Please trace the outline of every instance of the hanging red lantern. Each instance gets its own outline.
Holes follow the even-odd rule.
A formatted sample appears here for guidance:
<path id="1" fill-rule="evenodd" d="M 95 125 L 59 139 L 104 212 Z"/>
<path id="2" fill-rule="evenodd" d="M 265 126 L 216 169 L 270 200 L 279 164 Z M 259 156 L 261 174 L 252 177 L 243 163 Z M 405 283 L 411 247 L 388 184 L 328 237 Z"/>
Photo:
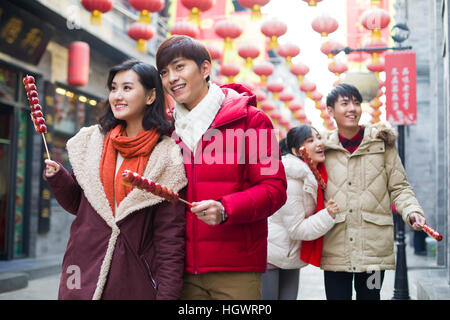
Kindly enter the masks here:
<path id="1" fill-rule="evenodd" d="M 375 73 L 384 72 L 385 70 L 385 68 L 384 59 L 380 58 L 379 59 L 377 63 L 374 63 L 369 61 L 366 65 L 368 70 Z"/>
<path id="2" fill-rule="evenodd" d="M 214 29 L 216 34 L 220 37 L 224 39 L 224 53 L 228 50 L 232 50 L 232 41 L 237 38 L 242 34 L 243 30 L 241 26 L 237 23 L 233 21 L 229 20 L 221 20 L 216 23 Z"/>
<path id="3" fill-rule="evenodd" d="M 197 38 L 199 33 L 198 27 L 194 24 L 187 21 L 180 21 L 176 23 L 170 28 L 170 33 L 173 35 L 184 35 L 188 36 L 192 38 Z"/>
<path id="4" fill-rule="evenodd" d="M 328 56 L 328 58 L 333 58 L 338 53 L 334 53 L 331 51 L 336 50 L 343 50 L 344 48 L 344 46 L 338 42 L 333 40 L 328 40 L 322 44 L 320 48 L 321 52 Z"/>
<path id="5" fill-rule="evenodd" d="M 260 106 L 263 111 L 267 113 L 269 113 L 271 111 L 276 109 L 276 106 L 272 101 L 268 100 L 264 100 L 260 102 Z"/>
<path id="6" fill-rule="evenodd" d="M 294 96 L 292 93 L 286 91 L 282 91 L 284 92 L 279 93 L 279 100 L 283 102 L 285 105 L 285 106 L 289 108 L 289 102 L 293 101 L 295 97 Z"/>
<path id="7" fill-rule="evenodd" d="M 261 10 L 259 9 L 271 1 L 269 0 L 238 0 L 238 1 L 242 7 L 249 8 L 251 9 L 251 17 L 254 18 L 260 18 L 261 16 Z"/>
<path id="8" fill-rule="evenodd" d="M 200 16 L 201 12 L 207 11 L 213 7 L 215 3 L 215 0 L 181 0 L 182 5 L 191 11 L 190 12 L 189 20 L 194 23 L 198 25 L 200 25 Z"/>
<path id="9" fill-rule="evenodd" d="M 282 36 L 283 35 L 287 32 L 287 25 L 283 22 L 275 19 L 271 19 L 264 22 L 261 27 L 261 31 L 265 36 L 270 38 L 269 49 L 270 50 L 272 50 L 278 47 L 278 37 Z"/>
<path id="10" fill-rule="evenodd" d="M 340 74 L 345 73 L 348 69 L 347 65 L 345 63 L 337 61 L 332 61 L 328 66 L 328 70 L 338 76 L 339 78 Z"/>
<path id="11" fill-rule="evenodd" d="M 316 6 L 317 4 L 318 3 L 322 1 L 323 0 L 302 0 L 307 3 L 308 3 L 308 6 Z"/>
<path id="12" fill-rule="evenodd" d="M 291 67 L 292 65 L 292 58 L 296 56 L 300 53 L 300 48 L 296 45 L 291 43 L 287 43 L 279 46 L 277 50 L 277 54 L 280 56 L 285 58 L 287 67 Z"/>
<path id="13" fill-rule="evenodd" d="M 86 10 L 91 12 L 91 23 L 93 24 L 100 25 L 101 23 L 101 14 L 109 11 L 113 9 L 113 4 L 112 0 L 82 0 L 81 3 L 82 5 Z"/>
<path id="14" fill-rule="evenodd" d="M 255 65 L 254 64 L 253 71 L 253 72 L 259 76 L 260 76 L 261 82 L 262 84 L 266 84 L 267 80 L 267 77 L 271 75 L 273 73 L 274 69 L 274 67 L 272 63 L 266 61 Z"/>
<path id="15" fill-rule="evenodd" d="M 308 120 L 306 115 L 304 111 L 305 110 L 299 110 L 293 114 L 295 115 L 294 116 L 301 124 L 308 123 Z"/>
<path id="16" fill-rule="evenodd" d="M 316 86 L 313 82 L 306 80 L 304 80 L 300 87 L 300 90 L 306 93 L 309 98 L 311 98 L 311 93 L 316 90 Z"/>
<path id="17" fill-rule="evenodd" d="M 277 124 L 279 120 L 282 119 L 282 115 L 278 109 L 274 109 L 269 112 L 269 115 Z"/>
<path id="18" fill-rule="evenodd" d="M 154 30 L 152 26 L 148 24 L 140 22 L 136 22 L 131 24 L 129 29 L 127 33 L 129 37 L 137 41 L 137 50 L 141 52 L 145 52 L 146 50 L 146 42 L 154 36 Z"/>
<path id="19" fill-rule="evenodd" d="M 212 44 L 208 44 L 206 45 L 208 52 L 209 50 L 210 55 L 212 60 L 220 60 L 222 57 L 222 51 L 216 46 Z"/>
<path id="20" fill-rule="evenodd" d="M 150 13 L 158 12 L 162 10 L 164 8 L 165 2 L 164 0 L 129 0 L 130 5 L 135 9 L 140 12 L 140 16 L 138 21 L 141 22 L 149 24 L 151 23 L 151 20 Z"/>
<path id="21" fill-rule="evenodd" d="M 273 81 L 267 84 L 267 90 L 272 93 L 274 99 L 279 99 L 279 93 L 283 91 L 284 90 L 284 86 L 281 81 Z"/>
<path id="22" fill-rule="evenodd" d="M 318 32 L 322 37 L 325 37 L 332 33 L 336 31 L 339 25 L 337 21 L 337 20 L 330 16 L 323 14 L 313 19 L 312 24 L 311 24 L 314 31 Z"/>
<path id="23" fill-rule="evenodd" d="M 380 8 L 373 8 L 364 12 L 361 17 L 361 24 L 368 30 L 379 30 L 383 29 L 389 25 L 390 19 L 389 13 L 385 10 Z"/>
<path id="24" fill-rule="evenodd" d="M 293 113 L 297 112 L 298 111 L 303 109 L 303 107 L 301 103 L 295 100 L 289 103 L 289 110 Z"/>
<path id="25" fill-rule="evenodd" d="M 298 64 L 294 64 L 290 69 L 290 72 L 296 76 L 297 76 L 298 82 L 300 85 L 301 83 L 302 85 L 304 76 L 310 71 L 309 67 L 302 63 L 296 63 Z"/>
<path id="26" fill-rule="evenodd" d="M 250 43 L 246 43 L 239 46 L 238 51 L 239 56 L 246 60 L 246 67 L 250 69 L 253 67 L 253 59 L 257 58 L 259 56 L 260 52 L 259 48 L 255 45 Z"/>
<path id="27" fill-rule="evenodd" d="M 230 83 L 234 82 L 234 77 L 238 75 L 240 71 L 240 67 L 238 65 L 234 64 L 231 63 L 231 64 L 222 65 L 220 69 L 220 74 L 228 78 L 228 83 Z"/>
<path id="28" fill-rule="evenodd" d="M 388 47 L 388 44 L 382 40 L 381 40 L 374 38 L 370 38 L 363 41 L 363 47 L 366 49 L 371 49 L 370 52 L 370 54 L 375 54 L 373 53 L 381 54 L 385 52 L 387 47 Z M 380 50 L 375 50 L 378 49 Z"/>
<path id="29" fill-rule="evenodd" d="M 69 53 L 68 56 L 69 61 L 68 66 L 68 79 L 67 81 L 70 86 L 84 86 L 88 84 L 89 77 L 90 51 L 90 47 L 86 42 L 76 41 L 70 44 L 68 48 Z"/>

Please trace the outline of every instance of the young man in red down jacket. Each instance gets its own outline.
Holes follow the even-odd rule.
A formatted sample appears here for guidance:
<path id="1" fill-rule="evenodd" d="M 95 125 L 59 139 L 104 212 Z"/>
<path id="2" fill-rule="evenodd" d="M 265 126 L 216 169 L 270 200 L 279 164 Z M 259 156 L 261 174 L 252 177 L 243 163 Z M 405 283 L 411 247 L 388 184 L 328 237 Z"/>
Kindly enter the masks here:
<path id="1" fill-rule="evenodd" d="M 286 180 L 284 168 L 280 160 L 279 148 L 270 119 L 261 111 L 257 109 L 255 96 L 242 85 L 231 84 L 220 87 L 209 82 L 211 59 L 208 51 L 203 45 L 187 36 L 173 36 L 161 43 L 156 56 L 157 66 L 162 78 L 164 89 L 176 101 L 174 113 L 175 127 L 173 137 L 182 149 L 188 182 L 187 199 L 194 206 L 186 208 L 186 254 L 184 284 L 182 299 L 261 299 L 261 274 L 266 270 L 267 248 L 267 218 L 279 209 L 286 201 Z"/>

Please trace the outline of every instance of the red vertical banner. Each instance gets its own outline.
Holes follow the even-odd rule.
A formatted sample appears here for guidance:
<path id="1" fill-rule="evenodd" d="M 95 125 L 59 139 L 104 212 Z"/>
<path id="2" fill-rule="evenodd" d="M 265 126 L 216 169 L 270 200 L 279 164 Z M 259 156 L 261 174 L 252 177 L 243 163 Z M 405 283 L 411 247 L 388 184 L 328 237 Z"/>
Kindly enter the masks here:
<path id="1" fill-rule="evenodd" d="M 385 83 L 386 91 L 386 118 L 391 124 L 398 125 L 408 125 L 415 124 L 417 120 L 416 82 L 416 56 L 415 51 L 411 50 L 406 51 L 388 52 L 385 53 L 385 65 L 386 79 Z"/>

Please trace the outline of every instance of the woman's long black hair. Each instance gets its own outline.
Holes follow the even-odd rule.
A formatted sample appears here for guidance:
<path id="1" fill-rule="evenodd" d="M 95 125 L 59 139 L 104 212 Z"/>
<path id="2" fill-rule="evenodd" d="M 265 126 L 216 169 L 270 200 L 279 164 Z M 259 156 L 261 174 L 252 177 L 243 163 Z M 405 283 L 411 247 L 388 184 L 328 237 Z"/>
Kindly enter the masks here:
<path id="1" fill-rule="evenodd" d="M 154 102 L 145 109 L 145 111 L 142 123 L 144 130 L 150 130 L 155 128 L 162 135 L 168 133 L 171 127 L 171 124 L 167 116 L 165 96 L 163 91 L 161 79 L 159 73 L 155 67 L 137 60 L 132 59 L 115 66 L 110 69 L 107 82 L 108 89 L 111 90 L 111 85 L 114 78 L 117 73 L 122 71 L 133 70 L 138 76 L 140 82 L 146 91 L 149 91 L 155 88 L 155 94 L 156 96 Z M 104 112 L 99 119 L 100 130 L 103 134 L 107 134 L 112 129 L 119 124 L 126 126 L 126 122 L 115 118 L 112 111 L 108 98 L 105 102 Z"/>
<path id="2" fill-rule="evenodd" d="M 285 145 L 280 146 L 281 148 L 282 155 L 292 154 L 292 148 L 297 149 L 301 147 L 305 140 L 306 140 L 312 136 L 312 130 L 318 131 L 313 127 L 306 124 L 301 125 L 293 128 L 288 132 L 284 142 L 280 141 L 280 145 L 282 143 Z"/>

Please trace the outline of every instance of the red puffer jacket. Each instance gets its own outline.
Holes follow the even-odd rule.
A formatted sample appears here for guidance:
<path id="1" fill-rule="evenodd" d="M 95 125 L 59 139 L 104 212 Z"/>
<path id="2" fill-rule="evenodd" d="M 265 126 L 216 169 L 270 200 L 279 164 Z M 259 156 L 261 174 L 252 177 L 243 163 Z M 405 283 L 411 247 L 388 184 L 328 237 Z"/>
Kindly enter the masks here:
<path id="1" fill-rule="evenodd" d="M 267 260 L 267 218 L 279 209 L 286 201 L 286 190 L 287 186 L 285 172 L 281 160 L 279 148 L 270 119 L 260 110 L 255 107 L 257 98 L 242 85 L 232 84 L 221 87 L 226 97 L 212 124 L 203 137 L 201 145 L 197 146 L 195 159 L 192 153 L 174 133 L 173 137 L 182 148 L 186 172 L 188 179 L 187 200 L 191 202 L 211 199 L 221 201 L 228 215 L 228 220 L 223 224 L 211 226 L 201 221 L 187 207 L 186 220 L 186 251 L 185 272 L 193 274 L 222 271 L 249 272 L 265 272 Z"/>

